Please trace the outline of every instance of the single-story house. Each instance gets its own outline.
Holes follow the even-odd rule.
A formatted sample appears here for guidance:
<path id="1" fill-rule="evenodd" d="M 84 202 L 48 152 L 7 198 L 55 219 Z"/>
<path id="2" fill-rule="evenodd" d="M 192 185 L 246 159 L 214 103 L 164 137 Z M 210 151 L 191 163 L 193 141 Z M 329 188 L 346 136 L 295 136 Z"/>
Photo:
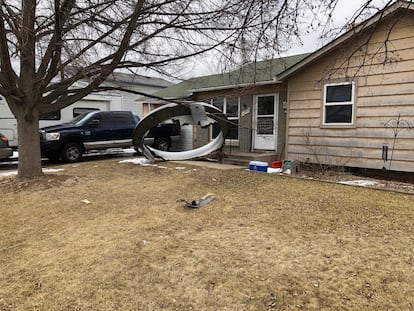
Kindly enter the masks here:
<path id="1" fill-rule="evenodd" d="M 341 36 L 305 58 L 277 76 L 277 81 L 284 81 L 288 86 L 287 104 L 286 151 L 285 157 L 289 159 L 326 165 L 342 166 L 399 171 L 414 172 L 414 131 L 410 131 L 414 126 L 414 2 L 398 1 L 391 6 L 351 29 Z"/>
<path id="2" fill-rule="evenodd" d="M 228 115 L 232 128 L 226 142 L 226 147 L 230 154 L 249 153 L 251 160 L 257 152 L 264 151 L 272 155 L 271 159 L 288 159 L 328 166 L 342 166 L 414 172 L 414 131 L 410 131 L 414 126 L 414 3 L 400 0 L 360 24 L 353 24 L 346 33 L 311 54 L 292 56 L 249 64 L 238 70 L 227 73 L 191 79 L 177 84 L 156 93 L 157 96 L 169 99 L 207 101 L 221 108 Z M 194 147 L 202 144 L 211 137 L 213 131 L 206 132 L 196 129 L 193 139 Z"/>
<path id="3" fill-rule="evenodd" d="M 248 153 L 245 158 L 249 159 L 261 157 L 269 161 L 283 158 L 284 154 L 286 121 L 287 87 L 286 83 L 275 80 L 276 75 L 282 72 L 309 54 L 298 55 L 257 62 L 246 65 L 237 70 L 226 73 L 211 75 L 190 79 L 169 87 L 154 94 L 159 97 L 171 100 L 186 100 L 207 102 L 218 107 L 227 114 L 230 124 L 230 131 L 225 144 L 227 154 L 240 157 L 243 153 Z M 203 129 L 194 126 L 192 139 L 194 148 L 203 144 L 214 136 L 214 129 Z M 144 106 L 144 112 L 163 104 L 163 101 L 148 99 Z"/>

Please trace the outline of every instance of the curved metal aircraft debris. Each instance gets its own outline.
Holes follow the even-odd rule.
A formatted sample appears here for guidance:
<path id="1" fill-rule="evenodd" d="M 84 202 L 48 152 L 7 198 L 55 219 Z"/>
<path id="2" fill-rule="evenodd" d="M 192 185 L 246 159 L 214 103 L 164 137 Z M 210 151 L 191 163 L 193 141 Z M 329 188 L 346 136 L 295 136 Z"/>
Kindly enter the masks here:
<path id="1" fill-rule="evenodd" d="M 209 104 L 192 102 L 190 103 L 177 104 L 173 103 L 164 105 L 152 111 L 139 121 L 134 131 L 133 142 L 135 147 L 138 151 L 142 152 L 145 157 L 154 162 L 156 156 L 165 160 L 187 160 L 207 155 L 221 148 L 228 133 L 228 124 L 226 116 L 217 108 Z M 178 116 L 188 119 L 188 123 L 199 125 L 204 128 L 214 123 L 218 123 L 221 131 L 218 136 L 206 145 L 190 150 L 178 152 L 168 152 L 152 148 L 144 143 L 144 137 L 149 130 L 161 122 L 165 121 Z"/>

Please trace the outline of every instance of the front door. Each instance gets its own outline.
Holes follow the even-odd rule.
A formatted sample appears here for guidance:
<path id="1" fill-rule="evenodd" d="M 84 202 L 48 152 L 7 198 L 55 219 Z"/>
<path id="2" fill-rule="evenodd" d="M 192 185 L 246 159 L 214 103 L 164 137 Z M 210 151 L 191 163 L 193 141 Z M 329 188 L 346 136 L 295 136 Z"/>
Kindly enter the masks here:
<path id="1" fill-rule="evenodd" d="M 253 148 L 259 150 L 276 150 L 277 133 L 278 119 L 278 102 L 276 94 L 271 94 L 269 95 L 259 95 L 255 96 L 254 114 L 254 118 L 253 122 L 254 126 L 253 143 Z"/>

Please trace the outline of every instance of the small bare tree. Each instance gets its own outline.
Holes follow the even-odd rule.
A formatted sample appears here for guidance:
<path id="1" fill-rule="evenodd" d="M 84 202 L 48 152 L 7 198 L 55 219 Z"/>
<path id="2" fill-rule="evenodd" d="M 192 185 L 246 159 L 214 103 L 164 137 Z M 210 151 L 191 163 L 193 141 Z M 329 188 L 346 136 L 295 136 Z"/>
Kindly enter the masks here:
<path id="1" fill-rule="evenodd" d="M 303 128 L 302 133 L 302 140 L 306 150 L 310 157 L 307 157 L 304 164 L 309 164 L 312 168 L 312 166 L 316 165 L 317 169 L 324 174 L 331 169 L 339 170 L 340 172 L 344 172 L 346 167 L 351 161 L 356 161 L 353 155 L 353 151 L 351 148 L 349 156 L 345 157 L 338 157 L 336 158 L 328 155 L 328 151 L 326 147 L 322 147 L 317 145 L 312 141 L 313 137 L 311 129 L 304 130 Z"/>
<path id="2" fill-rule="evenodd" d="M 28 178 L 42 175 L 39 136 L 39 117 L 57 111 L 81 99 L 93 91 L 99 91 L 102 83 L 116 69 L 150 69 L 166 74 L 171 65 L 215 49 L 228 59 L 241 55 L 256 59 L 283 51 L 292 37 L 300 37 L 300 31 L 308 21 L 318 19 L 321 25 L 327 21 L 338 0 L 297 0 L 291 1 L 271 0 L 84 0 L 0 0 L 0 94 L 4 96 L 17 121 L 19 140 L 19 159 L 18 178 Z"/>

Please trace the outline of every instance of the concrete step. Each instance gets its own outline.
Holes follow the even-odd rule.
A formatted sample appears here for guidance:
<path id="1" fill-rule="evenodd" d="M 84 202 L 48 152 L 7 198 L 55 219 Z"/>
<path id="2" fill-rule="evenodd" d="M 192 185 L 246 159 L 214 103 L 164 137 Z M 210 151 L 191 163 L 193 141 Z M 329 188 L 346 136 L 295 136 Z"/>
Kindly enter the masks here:
<path id="1" fill-rule="evenodd" d="M 224 158 L 222 159 L 222 163 L 227 164 L 240 166 L 248 168 L 250 161 L 250 160 L 243 159 L 239 159 L 230 157 L 228 158 Z"/>
<path id="2" fill-rule="evenodd" d="M 267 152 L 233 152 L 229 153 L 226 153 L 227 157 L 222 159 L 223 163 L 237 165 L 241 166 L 248 167 L 250 162 L 252 161 L 256 161 L 267 162 L 270 166 L 272 162 L 278 160 L 276 155 L 275 153 Z"/>

